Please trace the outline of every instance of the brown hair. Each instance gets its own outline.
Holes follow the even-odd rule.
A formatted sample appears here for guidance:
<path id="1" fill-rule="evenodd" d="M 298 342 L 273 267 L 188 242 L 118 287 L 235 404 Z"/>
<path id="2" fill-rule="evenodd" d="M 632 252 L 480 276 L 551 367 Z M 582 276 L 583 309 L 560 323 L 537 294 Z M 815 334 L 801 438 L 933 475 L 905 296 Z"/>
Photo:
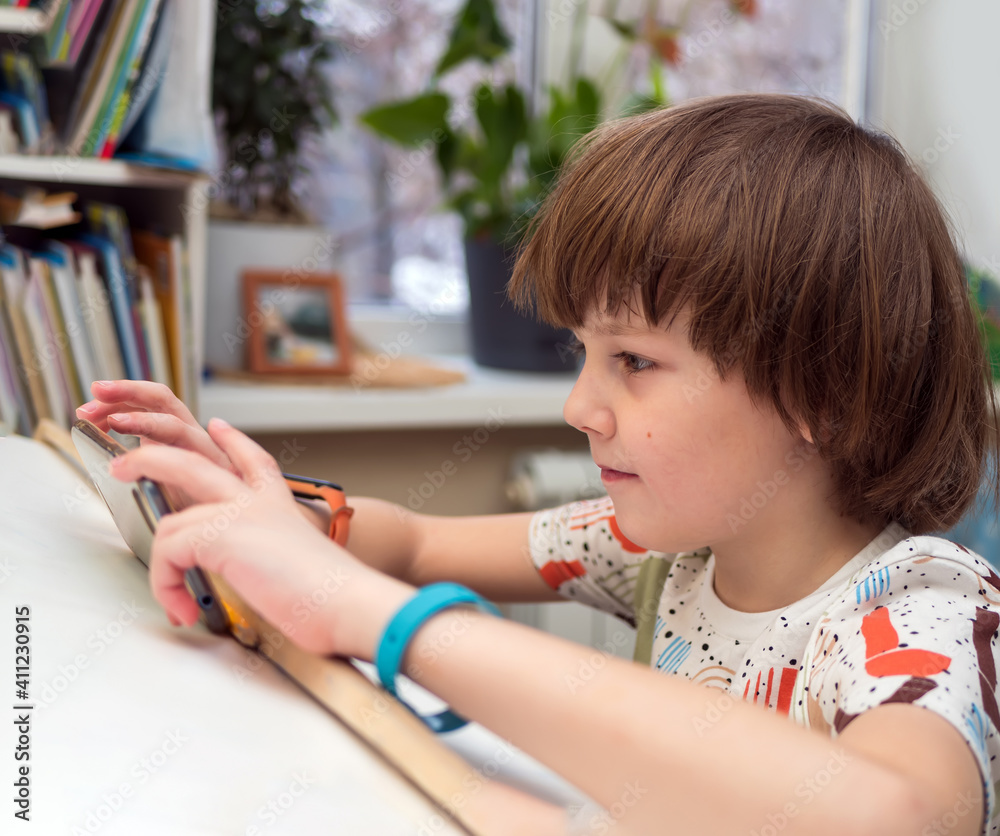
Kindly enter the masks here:
<path id="1" fill-rule="evenodd" d="M 783 95 L 742 95 L 709 98 L 607 124 L 582 140 L 530 229 L 508 291 L 522 307 L 536 302 L 540 317 L 558 326 L 577 328 L 590 310 L 632 310 L 650 323 L 663 324 L 683 306 L 691 311 L 691 346 L 710 355 L 721 376 L 737 368 L 756 402 L 771 404 L 790 428 L 804 420 L 833 473 L 842 512 L 869 522 L 897 521 L 916 534 L 950 527 L 972 503 L 985 472 L 987 447 L 997 448 L 988 418 L 994 401 L 988 382 L 988 366 L 958 253 L 935 197 L 893 138 L 861 128 L 832 105 L 809 98 Z"/>

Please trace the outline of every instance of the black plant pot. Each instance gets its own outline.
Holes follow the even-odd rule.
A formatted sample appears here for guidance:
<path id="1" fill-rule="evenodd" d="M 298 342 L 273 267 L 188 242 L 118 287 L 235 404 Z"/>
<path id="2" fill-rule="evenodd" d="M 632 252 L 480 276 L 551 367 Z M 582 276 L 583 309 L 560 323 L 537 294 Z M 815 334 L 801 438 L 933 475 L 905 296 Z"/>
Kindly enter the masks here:
<path id="1" fill-rule="evenodd" d="M 569 347 L 573 339 L 570 331 L 556 328 L 520 313 L 506 296 L 506 286 L 511 276 L 515 252 L 490 239 L 466 239 L 465 248 L 470 295 L 470 321 L 473 358 L 477 364 L 503 369 L 544 372 L 569 372 L 576 369 L 577 361 Z"/>

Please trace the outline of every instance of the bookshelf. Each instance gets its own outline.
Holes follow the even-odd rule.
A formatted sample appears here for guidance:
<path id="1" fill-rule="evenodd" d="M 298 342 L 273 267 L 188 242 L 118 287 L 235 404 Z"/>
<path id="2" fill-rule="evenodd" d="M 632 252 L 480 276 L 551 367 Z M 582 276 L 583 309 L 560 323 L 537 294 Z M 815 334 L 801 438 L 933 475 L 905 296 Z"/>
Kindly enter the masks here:
<path id="1" fill-rule="evenodd" d="M 46 0 L 29 8 L 0 7 L 0 48 L 17 57 L 38 57 L 34 46 L 41 46 L 42 38 L 55 38 L 76 48 L 68 65 L 64 56 L 49 65 L 39 59 L 38 66 L 57 67 L 54 76 L 37 77 L 45 89 L 39 102 L 49 98 L 49 107 L 37 107 L 30 86 L 14 90 L 30 102 L 34 115 L 49 113 L 37 121 L 44 127 L 50 122 L 55 127 L 54 144 L 31 145 L 19 124 L 17 131 L 27 151 L 22 154 L 0 154 L 0 191 L 19 196 L 32 188 L 51 194 L 75 192 L 77 210 L 88 204 L 104 204 L 122 209 L 129 230 L 156 232 L 145 240 L 146 253 L 156 252 L 154 239 L 170 242 L 172 271 L 180 264 L 177 288 L 186 287 L 189 303 L 184 303 L 180 326 L 173 326 L 173 345 L 181 345 L 183 368 L 193 367 L 194 379 L 185 378 L 184 398 L 192 410 L 197 410 L 203 350 L 206 247 L 206 200 L 202 189 L 208 178 L 202 174 L 128 163 L 119 159 L 71 154 L 58 156 L 44 154 L 54 146 L 73 147 L 70 128 L 79 129 L 62 102 L 58 122 L 50 81 L 64 92 L 87 90 L 84 101 L 104 99 L 96 121 L 83 123 L 95 137 L 95 148 L 107 155 L 117 148 L 117 126 L 129 98 L 147 70 L 144 58 L 163 0 L 139 0 L 130 4 L 95 3 L 84 0 Z M 133 272 L 128 279 L 136 330 L 152 329 L 162 314 L 166 328 L 166 311 L 150 314 L 146 299 L 139 300 Z M 35 237 L 7 227 L 12 236 L 11 242 L 30 255 L 45 240 L 62 238 L 58 228 Z M 55 314 L 59 321 L 48 315 L 49 325 L 58 324 L 62 334 L 49 329 L 52 344 L 69 338 L 71 324 L 79 335 L 81 321 Z M 203 61 L 183 63 L 174 73 L 204 77 L 208 70 Z M 144 375 L 152 373 L 152 342 L 148 342 L 140 349 Z M 20 65 L 4 63 L 6 85 L 25 80 L 23 75 L 11 76 Z M 16 362 L 25 369 L 24 341 L 16 349 L 6 345 L 8 358 L 19 357 Z M 117 307 L 113 318 L 119 340 L 125 339 L 121 332 L 124 310 Z M 159 29 L 160 35 L 176 46 L 175 25 Z M 181 392 L 182 381 L 177 378 L 177 356 L 168 358 L 173 371 L 175 391 Z M 91 379 L 81 365 L 75 390 L 87 389 L 83 379 Z M 100 78 L 106 92 L 96 94 L 90 87 L 91 77 Z M 67 295 L 57 304 L 68 312 L 73 306 L 66 300 L 77 293 L 66 290 Z M 74 351 L 82 345 L 79 338 L 69 339 Z M 161 349 L 157 356 L 161 371 L 166 360 Z M 159 64 L 153 63 L 152 68 L 165 73 L 162 56 Z M 59 365 L 59 361 L 49 364 L 35 358 L 32 365 Z M 47 280 L 51 300 L 56 280 Z M 63 368 L 72 365 L 63 348 Z M 80 314 L 86 315 L 82 290 Z M 20 409 L 18 414 L 30 416 L 31 410 Z M 110 275 L 104 275 L 102 281 L 110 283 Z M 34 349 L 39 349 L 37 331 Z M 174 301 L 185 298 L 181 291 Z M 5 304 L 13 304 L 8 294 Z M 177 247 L 178 236 L 184 245 Z M 152 332 L 146 330 L 147 342 Z"/>
<path id="2" fill-rule="evenodd" d="M 28 8 L 0 7 L 0 33 L 34 36 L 46 32 L 65 1 L 66 0 L 51 0 L 42 8 Z"/>
<path id="3" fill-rule="evenodd" d="M 205 294 L 206 230 L 206 202 L 200 188 L 207 180 L 206 176 L 132 165 L 115 160 L 100 160 L 85 158 L 0 155 L 0 191 L 17 192 L 30 185 L 37 185 L 52 191 L 74 191 L 81 202 L 96 201 L 121 206 L 127 214 L 132 229 L 157 229 L 168 235 L 181 235 L 186 245 L 193 318 L 184 325 L 186 350 L 193 356 L 195 369 L 201 370 L 204 321 L 202 300 Z M 198 381 L 186 400 L 193 412 L 198 410 Z"/>
<path id="4" fill-rule="evenodd" d="M 61 187 L 76 184 L 82 184 L 161 189 L 184 189 L 193 182 L 197 176 L 178 171 L 140 166 L 113 159 L 105 160 L 83 157 L 58 156 L 0 155 L 0 169 L 5 177 L 12 179 L 35 181 Z"/>

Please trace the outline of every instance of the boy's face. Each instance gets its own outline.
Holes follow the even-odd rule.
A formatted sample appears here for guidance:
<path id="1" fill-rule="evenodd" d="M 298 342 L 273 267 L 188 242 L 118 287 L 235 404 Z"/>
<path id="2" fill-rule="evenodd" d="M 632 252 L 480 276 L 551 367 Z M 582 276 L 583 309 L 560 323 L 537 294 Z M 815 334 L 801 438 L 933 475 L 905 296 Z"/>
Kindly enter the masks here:
<path id="1" fill-rule="evenodd" d="M 584 366 L 563 410 L 566 421 L 588 435 L 593 459 L 602 469 L 602 481 L 613 501 L 618 525 L 628 538 L 643 547 L 668 553 L 720 545 L 752 531 L 763 532 L 794 514 L 803 490 L 818 487 L 815 449 L 797 433 L 790 433 L 774 410 L 753 405 L 739 371 L 733 370 L 721 381 L 710 357 L 694 351 L 687 339 L 687 315 L 680 313 L 669 328 L 651 327 L 639 316 L 594 314 L 575 332 L 587 355 Z"/>

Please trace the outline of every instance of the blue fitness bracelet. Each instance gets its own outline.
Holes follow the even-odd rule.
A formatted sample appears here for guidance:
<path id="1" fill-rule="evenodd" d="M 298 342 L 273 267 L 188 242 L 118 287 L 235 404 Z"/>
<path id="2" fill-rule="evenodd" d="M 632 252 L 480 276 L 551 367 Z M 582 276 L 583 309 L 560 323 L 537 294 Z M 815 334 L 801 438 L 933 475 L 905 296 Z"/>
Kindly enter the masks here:
<path id="1" fill-rule="evenodd" d="M 395 614 L 386 626 L 377 648 L 375 662 L 379 677 L 384 687 L 434 731 L 439 733 L 456 729 L 465 725 L 468 721 L 449 709 L 433 715 L 421 715 L 397 696 L 395 681 L 406 649 L 414 634 L 430 617 L 447 608 L 464 604 L 471 604 L 484 611 L 502 617 L 501 612 L 492 604 L 468 588 L 456 583 L 447 582 L 431 584 L 418 590 Z"/>

